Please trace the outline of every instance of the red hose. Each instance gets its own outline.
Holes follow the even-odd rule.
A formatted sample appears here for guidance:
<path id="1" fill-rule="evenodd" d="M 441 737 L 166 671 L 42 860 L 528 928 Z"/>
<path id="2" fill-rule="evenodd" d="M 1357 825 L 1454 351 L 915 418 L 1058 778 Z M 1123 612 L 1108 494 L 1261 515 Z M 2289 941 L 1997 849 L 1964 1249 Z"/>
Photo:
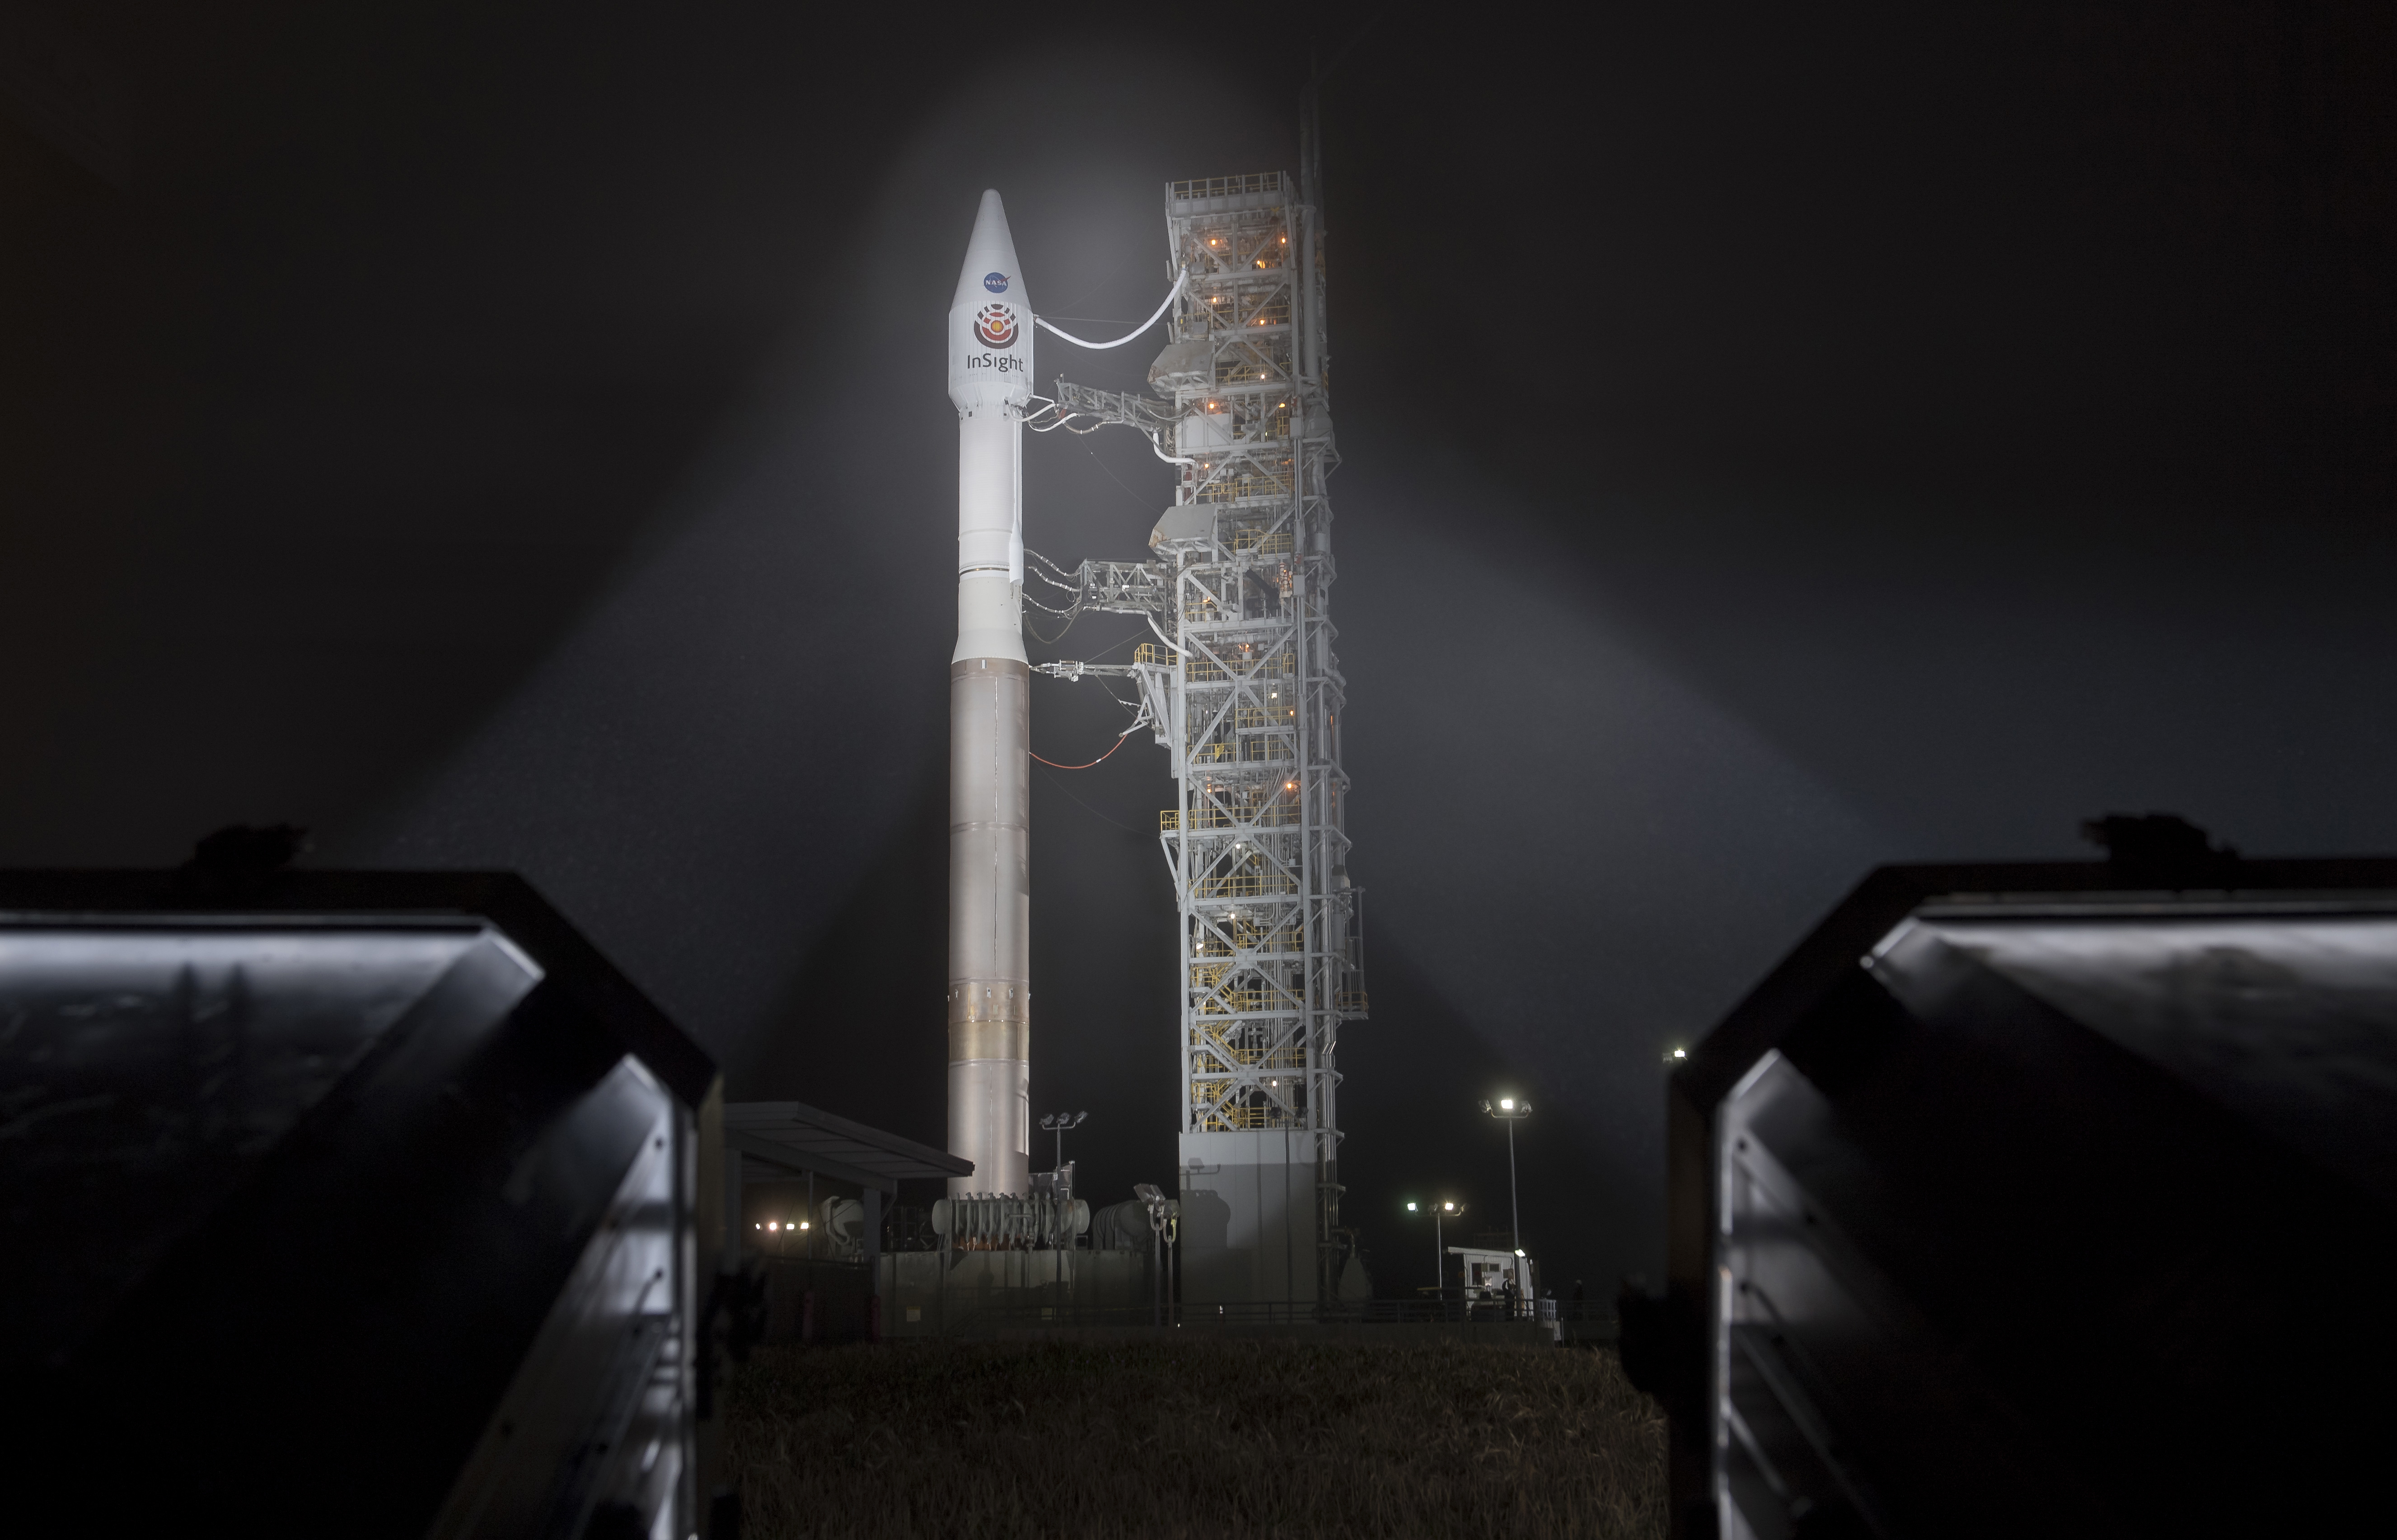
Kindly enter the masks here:
<path id="1" fill-rule="evenodd" d="M 1130 737 L 1129 733 L 1119 736 L 1115 745 L 1096 759 L 1082 765 L 1067 766 L 1050 761 L 1034 753 L 1029 756 L 1042 764 L 1061 770 L 1073 770 L 1092 768 L 1112 755 Z"/>

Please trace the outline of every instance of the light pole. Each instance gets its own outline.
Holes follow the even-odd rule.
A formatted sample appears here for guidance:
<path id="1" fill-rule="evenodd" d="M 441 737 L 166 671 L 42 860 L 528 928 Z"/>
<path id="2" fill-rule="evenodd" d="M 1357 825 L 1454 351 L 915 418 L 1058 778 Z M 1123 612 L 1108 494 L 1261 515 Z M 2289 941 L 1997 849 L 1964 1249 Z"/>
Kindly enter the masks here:
<path id="1" fill-rule="evenodd" d="M 1461 1219 L 1466 1214 L 1466 1207 L 1464 1203 L 1449 1200 L 1421 1204 L 1411 1200 L 1405 1205 L 1409 1213 L 1429 1212 L 1435 1222 L 1436 1289 L 1445 1293 L 1445 1252 L 1442 1231 L 1444 1219 Z"/>
<path id="2" fill-rule="evenodd" d="M 1531 1114 L 1532 1106 L 1528 1101 L 1515 1096 L 1504 1096 L 1494 1102 L 1485 1099 L 1480 1104 L 1485 1114 L 1505 1122 L 1507 1129 L 1509 1160 L 1510 1221 L 1512 1225 L 1513 1248 L 1519 1259 L 1522 1254 L 1516 1185 L 1516 1163 L 1514 1143 L 1514 1124 Z"/>
<path id="3" fill-rule="evenodd" d="M 1064 1132 L 1077 1127 L 1090 1116 L 1086 1110 L 1070 1114 L 1061 1112 L 1044 1116 L 1038 1124 L 1042 1130 L 1051 1132 L 1055 1136 L 1055 1169 L 1062 1171 L 1064 1163 L 1062 1158 L 1062 1136 Z"/>

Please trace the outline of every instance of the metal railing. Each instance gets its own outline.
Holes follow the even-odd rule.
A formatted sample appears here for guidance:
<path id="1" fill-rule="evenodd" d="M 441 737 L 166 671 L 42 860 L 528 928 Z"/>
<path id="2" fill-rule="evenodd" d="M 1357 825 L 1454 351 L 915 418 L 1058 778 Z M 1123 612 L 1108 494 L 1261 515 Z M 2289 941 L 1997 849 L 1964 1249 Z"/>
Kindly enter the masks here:
<path id="1" fill-rule="evenodd" d="M 1290 727 L 1286 723 L 1280 731 L 1272 735 L 1199 744 L 1191 749 L 1190 758 L 1195 763 L 1252 763 L 1292 760 L 1294 757 L 1294 747 L 1287 734 Z"/>
<path id="2" fill-rule="evenodd" d="M 1262 499 L 1287 500 L 1291 492 L 1291 482 L 1286 478 L 1266 474 L 1221 477 L 1199 484 L 1195 490 L 1195 501 L 1212 503 L 1240 502 Z"/>
<path id="3" fill-rule="evenodd" d="M 1222 663 L 1205 656 L 1194 656 L 1188 663 L 1187 677 L 1195 681 L 1224 681 L 1238 677 L 1248 679 L 1292 676 L 1296 671 L 1294 652 L 1285 651 L 1257 659 L 1237 654 Z M 1160 649 L 1145 642 L 1134 650 L 1135 664 L 1172 666 L 1180 660 L 1171 649 Z M 1210 611 L 1210 615 L 1223 608 L 1212 600 L 1199 600 L 1186 607 L 1191 609 Z"/>
<path id="4" fill-rule="evenodd" d="M 1213 984 L 1196 986 L 1208 992 L 1199 1008 L 1202 1013 L 1212 1015 L 1248 1014 L 1297 1014 L 1306 1009 L 1304 1003 L 1281 990 L 1257 987 L 1217 990 Z M 1241 1050 L 1250 1055 L 1239 1062 L 1254 1062 L 1255 1051 Z"/>
<path id="5" fill-rule="evenodd" d="M 1275 273 L 1287 268 L 1291 249 L 1271 227 L 1251 224 L 1218 226 L 1214 234 L 1189 240 L 1182 248 L 1191 271 L 1191 289 L 1194 301 L 1207 287 L 1229 279 L 1252 278 L 1259 273 Z"/>
<path id="6" fill-rule="evenodd" d="M 1259 345 L 1280 344 L 1271 348 L 1271 356 L 1262 361 L 1265 367 L 1260 368 L 1258 360 L 1237 357 L 1216 359 L 1212 383 L 1218 389 L 1248 385 L 1263 385 L 1279 381 L 1285 385 L 1289 382 L 1289 364 L 1283 350 L 1289 336 L 1285 333 L 1275 332 L 1254 339 Z"/>
<path id="7" fill-rule="evenodd" d="M 1413 1300 L 1380 1299 L 1320 1305 L 1300 1302 L 1272 1302 L 1183 1306 L 1183 1325 L 1193 1325 L 1211 1319 L 1229 1325 L 1258 1323 L 1437 1324 L 1443 1323 L 1494 1325 L 1556 1321 L 1559 1301 L 1544 1298 L 1509 1302 L 1499 1296 L 1460 1298 L 1453 1288 L 1443 1297 Z"/>
<path id="8" fill-rule="evenodd" d="M 1279 920 L 1270 926 L 1238 917 L 1227 917 L 1219 921 L 1239 949 L 1252 952 L 1292 953 L 1306 950 L 1302 923 L 1295 918 Z M 1233 947 L 1217 935 L 1208 934 L 1194 956 L 1225 957 L 1233 956 Z"/>
<path id="9" fill-rule="evenodd" d="M 1295 675 L 1295 653 L 1287 649 L 1257 660 L 1238 652 L 1229 661 L 1231 668 L 1204 656 L 1191 658 L 1185 677 L 1195 681 L 1223 681 L 1232 679 L 1236 667 L 1243 678 L 1283 677 Z M 1180 660 L 1174 651 L 1152 643 L 1142 643 L 1134 649 L 1134 663 L 1172 666 Z M 1219 607 L 1212 602 L 1199 602 L 1186 608 L 1207 612 L 1204 618 L 1215 618 Z"/>
<path id="10" fill-rule="evenodd" d="M 1281 176 L 1279 170 L 1223 177 L 1179 181 L 1172 183 L 1171 196 L 1177 200 L 1185 200 L 1281 191 Z"/>
<path id="11" fill-rule="evenodd" d="M 1189 753 L 1193 763 L 1247 763 L 1289 760 L 1294 758 L 1294 747 L 1288 736 L 1289 725 L 1284 723 L 1282 731 L 1270 736 L 1247 738 L 1234 742 L 1223 741 L 1195 745 Z"/>
<path id="12" fill-rule="evenodd" d="M 1553 1324 L 1566 1340 L 1613 1342 L 1619 1332 L 1612 1303 L 1589 1302 L 1587 1306 L 1548 1298 L 1517 1302 L 1511 1313 L 1503 1299 L 1459 1299 L 1453 1289 L 1445 1298 L 1407 1300 L 1382 1299 L 1319 1304 L 1302 1301 L 1206 1304 L 1176 1300 L 1168 1315 L 1169 1328 L 1190 1332 L 1263 1327 L 1441 1325 L 1498 1328 Z M 1136 1305 L 984 1305 L 951 1315 L 948 1331 L 961 1335 L 996 1329 L 1099 1327 L 1150 1327 L 1155 1323 L 1154 1306 L 1145 1300 Z"/>
<path id="13" fill-rule="evenodd" d="M 1194 888 L 1197 896 L 1209 899 L 1261 896 L 1266 894 L 1294 893 L 1298 891 L 1297 880 L 1288 874 L 1252 872 L 1200 877 Z"/>
<path id="14" fill-rule="evenodd" d="M 1302 1068 L 1306 1061 L 1305 1049 L 1300 1045 L 1286 1042 L 1270 1050 L 1261 1047 L 1248 1047 L 1227 1042 L 1212 1032 L 1192 1032 L 1190 1046 L 1194 1049 L 1210 1051 L 1221 1056 L 1225 1062 L 1273 1068 Z M 1218 1072 L 1215 1066 L 1194 1060 L 1193 1072 L 1202 1076 Z M 1293 1004 L 1291 1009 L 1293 1013 L 1298 1008 Z"/>
<path id="15" fill-rule="evenodd" d="M 1292 305 L 1287 300 L 1242 310 L 1237 294 L 1217 294 L 1209 297 L 1206 318 L 1217 335 L 1252 334 L 1259 328 L 1286 327 L 1291 324 Z M 1213 248 L 1206 255 L 1242 263 L 1255 263 L 1260 256 L 1266 259 L 1261 265 L 1269 271 L 1282 267 L 1282 250 L 1277 246 L 1260 246 L 1243 253 L 1230 248 Z M 1253 266 L 1233 271 L 1256 271 Z M 1277 288 L 1274 292 L 1286 292 L 1286 288 Z"/>
<path id="16" fill-rule="evenodd" d="M 1191 809 L 1187 826 L 1190 830 L 1234 829 L 1294 825 L 1301 821 L 1301 808 L 1285 798 L 1248 808 L 1235 809 L 1212 804 Z M 1184 826 L 1179 810 L 1168 809 L 1159 811 L 1159 833 L 1178 833 Z"/>
<path id="17" fill-rule="evenodd" d="M 1248 1132 L 1299 1125 L 1299 1119 L 1285 1109 L 1270 1105 L 1225 1105 L 1211 1109 L 1202 1119 L 1204 1130 L 1212 1132 Z"/>

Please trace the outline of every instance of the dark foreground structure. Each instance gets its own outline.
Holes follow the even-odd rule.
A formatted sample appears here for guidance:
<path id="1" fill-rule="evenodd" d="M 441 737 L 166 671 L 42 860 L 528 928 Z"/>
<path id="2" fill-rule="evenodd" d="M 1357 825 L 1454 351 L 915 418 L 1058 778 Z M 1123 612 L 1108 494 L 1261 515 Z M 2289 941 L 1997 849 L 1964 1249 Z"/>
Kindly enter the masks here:
<path id="1" fill-rule="evenodd" d="M 1887 867 L 1875 873 L 1694 1052 L 1670 1084 L 1670 1292 L 1661 1303 L 1627 1296 L 1626 1367 L 1668 1402 L 1676 1534 L 1748 1536 L 2327 1533 L 2377 1465 L 2388 1417 L 2377 1402 L 2397 1364 L 2384 1293 L 2397 1255 L 2397 862 L 2240 862 L 2197 840 L 2117 842 L 2107 864 Z"/>
<path id="2" fill-rule="evenodd" d="M 0 1370 L 12 1526 L 23 1533 L 390 1536 L 689 1534 L 708 1530 L 703 1464 L 712 1390 L 695 1346 L 717 1236 L 714 1065 L 526 884 L 508 875 L 281 872 L 248 860 L 236 843 L 177 873 L 0 873 Z"/>

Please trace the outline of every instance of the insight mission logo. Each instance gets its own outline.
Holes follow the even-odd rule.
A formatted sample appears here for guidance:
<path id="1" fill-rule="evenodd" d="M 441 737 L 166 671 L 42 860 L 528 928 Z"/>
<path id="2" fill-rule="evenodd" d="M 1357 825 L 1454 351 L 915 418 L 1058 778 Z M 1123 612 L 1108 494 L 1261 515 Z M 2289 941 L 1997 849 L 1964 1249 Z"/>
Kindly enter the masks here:
<path id="1" fill-rule="evenodd" d="M 978 340 L 986 347 L 1002 349 L 1011 348 L 1018 333 L 1017 319 L 1012 308 L 1003 303 L 992 303 L 983 307 L 976 314 L 974 329 Z"/>

